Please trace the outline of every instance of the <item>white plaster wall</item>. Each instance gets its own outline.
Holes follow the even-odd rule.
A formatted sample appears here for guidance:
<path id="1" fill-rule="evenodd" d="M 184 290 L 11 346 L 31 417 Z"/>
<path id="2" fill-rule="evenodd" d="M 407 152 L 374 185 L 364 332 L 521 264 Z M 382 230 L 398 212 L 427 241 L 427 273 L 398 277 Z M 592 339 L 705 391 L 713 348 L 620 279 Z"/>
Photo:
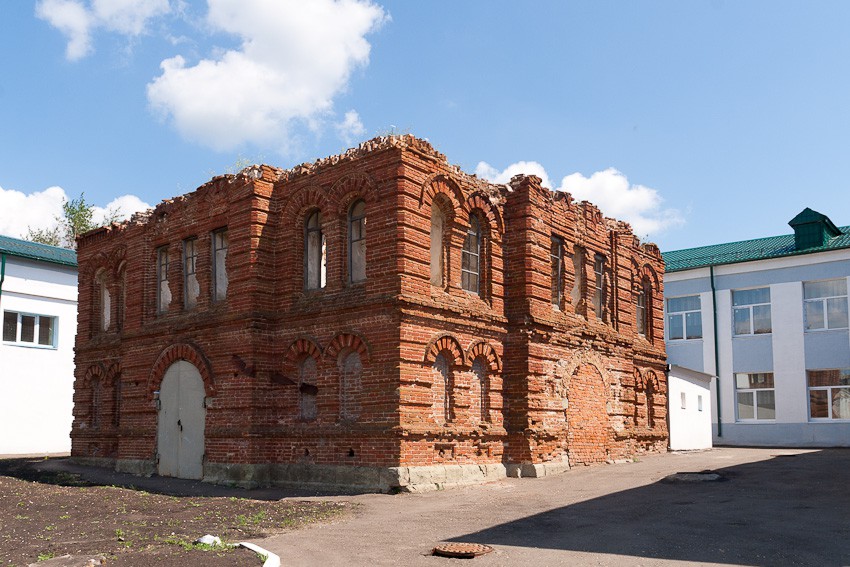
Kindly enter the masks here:
<path id="1" fill-rule="evenodd" d="M 73 353 L 77 322 L 77 276 L 74 268 L 7 257 L 6 276 L 0 298 L 0 310 L 55 316 L 57 333 L 56 348 L 40 348 L 0 342 L 0 454 L 43 453 L 70 452 L 70 432 L 72 421 L 74 372 Z"/>
<path id="2" fill-rule="evenodd" d="M 735 395 L 733 371 L 732 340 L 731 290 L 717 290 L 717 323 L 719 370 L 720 405 L 721 415 L 720 419 L 722 424 L 735 422 Z M 711 402 L 716 405 L 716 399 Z"/>
<path id="3" fill-rule="evenodd" d="M 714 300 L 712 292 L 700 293 L 701 318 L 703 339 L 703 368 L 706 374 L 717 375 L 716 361 L 714 355 L 714 347 L 715 343 L 714 334 L 714 323 L 713 318 Z"/>
<path id="4" fill-rule="evenodd" d="M 773 368 L 775 388 L 776 412 L 776 423 L 791 423 L 806 422 L 808 418 L 808 401 L 805 370 L 803 304 L 802 285 L 801 281 L 770 285 L 773 352 Z"/>
<path id="5" fill-rule="evenodd" d="M 687 450 L 704 449 L 712 447 L 712 430 L 711 421 L 712 409 L 709 383 L 689 377 L 672 369 L 668 377 L 669 403 L 670 450 Z M 681 407 L 682 393 L 686 398 L 685 408 Z M 698 396 L 702 397 L 702 411 L 699 410 Z"/>

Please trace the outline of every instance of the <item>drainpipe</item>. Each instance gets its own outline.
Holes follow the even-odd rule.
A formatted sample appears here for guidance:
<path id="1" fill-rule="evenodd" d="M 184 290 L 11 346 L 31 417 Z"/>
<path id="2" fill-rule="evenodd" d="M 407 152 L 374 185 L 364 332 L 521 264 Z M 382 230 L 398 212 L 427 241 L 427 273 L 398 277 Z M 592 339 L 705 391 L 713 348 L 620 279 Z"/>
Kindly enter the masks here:
<path id="1" fill-rule="evenodd" d="M 715 369 L 716 377 L 716 406 L 717 428 L 717 436 L 722 438 L 721 405 L 721 397 L 720 378 L 719 359 L 718 336 L 717 313 L 717 304 L 713 264 L 710 268 L 710 281 L 712 296 L 713 318 L 714 354 Z"/>

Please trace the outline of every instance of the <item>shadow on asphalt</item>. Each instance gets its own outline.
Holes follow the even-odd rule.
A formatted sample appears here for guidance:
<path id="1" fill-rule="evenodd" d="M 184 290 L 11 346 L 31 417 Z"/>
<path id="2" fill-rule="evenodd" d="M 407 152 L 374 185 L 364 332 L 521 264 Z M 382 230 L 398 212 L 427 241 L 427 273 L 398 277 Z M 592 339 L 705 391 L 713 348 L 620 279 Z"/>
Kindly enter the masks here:
<path id="1" fill-rule="evenodd" d="M 657 483 L 578 503 L 457 537 L 449 541 L 576 551 L 682 561 L 758 565 L 850 565 L 850 449 L 829 449 L 787 456 L 778 455 L 766 461 L 744 464 L 716 470 L 725 477 L 726 482 Z"/>
<path id="2" fill-rule="evenodd" d="M 315 489 L 283 488 L 262 488 L 248 489 L 155 475 L 147 477 L 115 472 L 111 469 L 74 464 L 70 459 L 65 457 L 53 458 L 34 457 L 23 458 L 0 459 L 0 476 L 12 477 L 27 481 L 64 486 L 115 486 L 158 494 L 182 497 L 233 497 L 267 501 L 275 501 L 287 498 L 302 498 L 318 496 L 348 496 L 364 493 L 356 491 L 323 491 Z"/>

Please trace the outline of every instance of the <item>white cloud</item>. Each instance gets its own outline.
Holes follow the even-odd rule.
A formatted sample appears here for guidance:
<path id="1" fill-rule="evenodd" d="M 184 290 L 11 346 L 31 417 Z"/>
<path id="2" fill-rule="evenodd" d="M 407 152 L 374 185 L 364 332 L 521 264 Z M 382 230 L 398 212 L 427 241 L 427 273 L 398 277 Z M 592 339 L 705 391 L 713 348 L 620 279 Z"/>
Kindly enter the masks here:
<path id="1" fill-rule="evenodd" d="M 88 55 L 93 51 L 92 36 L 93 31 L 99 28 L 124 35 L 136 37 L 144 33 L 149 20 L 170 12 L 171 8 L 168 0 L 92 0 L 87 4 L 80 0 L 39 0 L 35 6 L 36 16 L 46 21 L 65 35 L 68 39 L 66 50 L 66 58 L 72 61 L 78 60 Z"/>
<path id="2" fill-rule="evenodd" d="M 343 121 L 335 125 L 339 138 L 349 145 L 355 142 L 365 134 L 366 130 L 360 119 L 359 115 L 355 110 L 351 110 L 345 113 Z"/>
<path id="3" fill-rule="evenodd" d="M 513 176 L 520 174 L 540 176 L 543 187 L 551 187 L 550 181 L 545 169 L 540 163 L 533 161 L 522 161 L 512 164 L 502 171 L 500 171 L 489 164 L 482 161 L 476 166 L 475 173 L 477 176 L 494 183 L 503 184 L 507 184 Z"/>
<path id="4" fill-rule="evenodd" d="M 37 191 L 27 194 L 20 191 L 0 188 L 0 234 L 20 238 L 26 235 L 29 228 L 38 229 L 50 229 L 56 224 L 56 219 L 62 215 L 62 204 L 69 197 L 61 187 L 53 186 L 41 191 Z M 120 220 L 125 220 L 135 212 L 150 208 L 150 206 L 134 195 L 124 195 L 114 199 L 104 207 L 94 206 L 93 220 L 97 223 L 102 223 L 108 211 L 118 211 Z"/>
<path id="5" fill-rule="evenodd" d="M 684 225 L 685 221 L 680 211 L 663 207 L 663 199 L 658 190 L 638 184 L 631 184 L 623 173 L 613 168 L 609 168 L 603 171 L 595 172 L 588 178 L 579 173 L 574 173 L 563 178 L 559 190 L 571 193 L 576 200 L 587 200 L 595 204 L 608 216 L 629 222 L 635 234 L 641 236 L 660 233 L 666 229 Z"/>
<path id="6" fill-rule="evenodd" d="M 221 151 L 234 149 L 245 143 L 270 145 L 284 151 L 289 144 L 293 122 L 300 121 L 315 129 L 318 120 L 331 112 L 333 98 L 347 87 L 349 78 L 354 69 L 368 64 L 370 47 L 364 36 L 378 28 L 389 18 L 384 9 L 368 0 L 209 0 L 208 24 L 213 31 L 228 33 L 238 37 L 241 43 L 238 49 L 224 51 L 215 57 L 190 65 L 179 55 L 161 62 L 162 74 L 147 85 L 147 94 L 150 107 L 162 116 L 171 119 L 179 132 L 186 138 Z"/>
<path id="7" fill-rule="evenodd" d="M 609 168 L 586 177 L 580 173 L 575 173 L 565 176 L 556 190 L 570 192 L 576 201 L 587 200 L 598 206 L 605 215 L 631 223 L 635 234 L 642 237 L 657 234 L 667 229 L 682 226 L 686 221 L 679 210 L 663 207 L 663 199 L 658 190 L 638 184 L 632 185 L 623 173 L 613 168 Z M 543 186 L 552 187 L 545 169 L 537 162 L 523 162 L 514 163 L 501 172 L 485 162 L 480 162 L 474 171 L 478 176 L 495 183 L 507 183 L 512 176 L 521 173 L 538 175 L 543 181 Z"/>

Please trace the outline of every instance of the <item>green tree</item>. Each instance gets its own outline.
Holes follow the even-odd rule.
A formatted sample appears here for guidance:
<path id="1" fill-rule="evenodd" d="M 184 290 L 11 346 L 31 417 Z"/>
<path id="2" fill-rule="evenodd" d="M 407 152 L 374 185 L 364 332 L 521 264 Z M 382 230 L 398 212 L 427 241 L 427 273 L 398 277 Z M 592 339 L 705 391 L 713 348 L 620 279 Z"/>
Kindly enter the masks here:
<path id="1" fill-rule="evenodd" d="M 118 210 L 109 210 L 103 224 L 99 224 L 93 221 L 94 207 L 86 202 L 83 193 L 79 197 L 69 201 L 64 200 L 62 206 L 62 216 L 55 217 L 55 224 L 50 228 L 40 229 L 29 227 L 24 239 L 54 246 L 60 246 L 76 250 L 76 238 L 80 235 L 99 226 L 104 226 L 117 221 L 120 217 Z"/>

